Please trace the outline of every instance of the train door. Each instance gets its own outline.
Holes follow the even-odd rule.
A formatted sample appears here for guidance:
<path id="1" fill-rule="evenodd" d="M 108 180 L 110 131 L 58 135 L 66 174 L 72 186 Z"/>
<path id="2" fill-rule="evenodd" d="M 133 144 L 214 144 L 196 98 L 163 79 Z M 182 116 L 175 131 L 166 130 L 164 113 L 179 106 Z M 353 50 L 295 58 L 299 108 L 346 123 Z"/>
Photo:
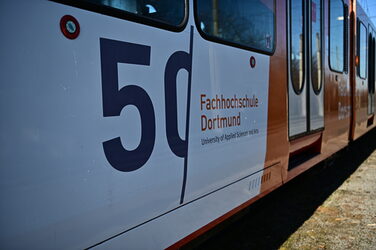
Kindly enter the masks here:
<path id="1" fill-rule="evenodd" d="M 152 5 L 145 5 L 144 1 L 83 1 L 60 1 L 74 6 L 48 1 L 1 2 L 0 15 L 7 20 L 19 20 L 9 25 L 0 22 L 1 30 L 12 35 L 1 40 L 0 75 L 0 108 L 1 119 L 0 126 L 1 132 L 0 143 L 7 146 L 9 150 L 0 152 L 0 170 L 1 224 L 8 228 L 0 233 L 1 248 L 26 248 L 37 244 L 40 249 L 65 248 L 84 249 L 129 230 L 138 228 L 146 222 L 180 206 L 184 177 L 185 137 L 189 76 L 191 69 L 192 28 L 187 26 L 183 32 L 170 32 L 165 30 L 182 30 L 187 22 L 187 1 L 154 1 Z M 43 35 L 34 36 L 32 31 L 20 21 L 25 19 Z"/>
<path id="2" fill-rule="evenodd" d="M 371 38 L 369 36 L 372 31 L 368 25 L 368 21 L 363 10 L 359 7 L 356 11 L 357 18 L 356 19 L 356 39 L 355 44 L 356 54 L 356 69 L 354 73 L 355 79 L 353 83 L 352 96 L 353 94 L 353 104 L 352 139 L 356 139 L 366 131 L 367 123 L 372 123 L 372 118 L 370 121 L 368 115 L 371 110 L 369 97 L 371 82 L 370 61 L 372 57 L 370 55 L 372 51 L 370 43 Z"/>
<path id="3" fill-rule="evenodd" d="M 374 109 L 375 101 L 374 96 L 375 80 L 375 32 L 372 28 L 370 24 L 369 27 L 369 34 L 368 45 L 369 43 L 368 50 L 368 115 L 370 115 L 374 114 Z"/>
<path id="4" fill-rule="evenodd" d="M 323 53 L 322 47 L 323 13 L 323 4 L 321 0 L 312 0 L 308 1 L 302 0 L 290 0 L 288 8 L 289 25 L 288 30 L 288 74 L 289 78 L 288 85 L 289 113 L 289 135 L 291 139 L 297 136 L 307 134 L 316 130 L 324 129 L 324 118 L 323 69 L 322 65 Z"/>

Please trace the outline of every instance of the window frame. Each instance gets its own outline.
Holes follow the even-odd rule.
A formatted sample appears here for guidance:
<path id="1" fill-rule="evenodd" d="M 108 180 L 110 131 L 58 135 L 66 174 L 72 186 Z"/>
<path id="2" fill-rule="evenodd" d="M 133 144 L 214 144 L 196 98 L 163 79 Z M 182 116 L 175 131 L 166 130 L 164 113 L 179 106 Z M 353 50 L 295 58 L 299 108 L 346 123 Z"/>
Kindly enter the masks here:
<path id="1" fill-rule="evenodd" d="M 274 54 L 276 50 L 276 27 L 277 23 L 276 18 L 276 0 L 273 0 L 274 13 L 273 16 L 274 17 L 273 24 L 273 37 L 272 44 L 273 48 L 270 52 L 268 51 L 264 51 L 264 50 L 249 46 L 233 42 L 216 37 L 208 34 L 203 31 L 202 31 L 199 20 L 198 16 L 197 3 L 198 0 L 194 0 L 193 3 L 194 11 L 193 9 L 194 15 L 194 20 L 196 27 L 197 30 L 201 36 L 202 37 L 206 40 L 217 43 L 246 50 L 255 52 L 263 54 L 270 55 L 270 56 Z M 208 0 L 203 0 L 206 1 Z"/>
<path id="2" fill-rule="evenodd" d="M 358 18 L 357 19 L 357 31 L 358 29 L 357 36 L 357 46 L 356 44 L 357 52 L 356 54 L 359 58 L 359 63 L 356 68 L 357 70 L 357 76 L 362 79 L 365 80 L 367 79 L 368 73 L 368 34 L 368 30 L 365 24 Z M 365 61 L 364 59 L 365 67 L 365 76 L 363 77 L 361 76 L 360 67 L 361 58 L 360 57 L 360 41 L 361 37 L 360 30 L 361 25 L 363 26 L 365 30 L 366 40 L 365 39 L 366 44 Z"/>
<path id="3" fill-rule="evenodd" d="M 189 0 L 183 0 L 185 7 L 184 13 L 184 17 L 179 25 L 173 25 L 169 23 L 146 17 L 122 10 L 114 8 L 107 6 L 102 6 L 87 2 L 83 2 L 75 0 L 49 0 L 57 3 L 71 6 L 109 16 L 129 21 L 146 25 L 158 28 L 175 32 L 180 32 L 184 30 L 187 25 L 189 16 Z"/>
<path id="4" fill-rule="evenodd" d="M 345 44 L 346 37 L 345 36 L 345 5 L 343 0 L 338 0 L 342 2 L 343 10 L 344 21 L 343 24 L 343 66 L 342 71 L 338 71 L 338 70 L 333 68 L 331 64 L 331 48 L 330 44 L 331 38 L 331 3 L 332 2 L 328 1 L 328 24 L 329 22 L 328 29 L 328 62 L 329 68 L 332 72 L 341 73 L 345 73 L 345 55 L 346 51 Z"/>

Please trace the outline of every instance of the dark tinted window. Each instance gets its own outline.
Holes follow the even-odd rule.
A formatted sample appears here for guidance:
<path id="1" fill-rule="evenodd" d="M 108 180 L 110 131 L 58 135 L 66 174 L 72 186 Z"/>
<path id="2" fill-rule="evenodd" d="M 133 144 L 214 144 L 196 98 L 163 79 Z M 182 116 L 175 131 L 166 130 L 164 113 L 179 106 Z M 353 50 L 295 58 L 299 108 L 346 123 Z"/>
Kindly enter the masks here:
<path id="1" fill-rule="evenodd" d="M 359 26 L 358 39 L 358 53 L 359 59 L 358 70 L 358 74 L 360 77 L 365 79 L 366 77 L 366 71 L 367 63 L 366 59 L 367 47 L 367 31 L 365 26 L 360 22 L 358 22 Z"/>
<path id="2" fill-rule="evenodd" d="M 202 31 L 204 33 L 210 37 L 234 44 L 268 52 L 272 52 L 274 48 L 274 0 L 197 0 L 196 3 L 197 15 L 199 27 Z"/>
<path id="3" fill-rule="evenodd" d="M 373 49 L 373 74 L 374 78 L 372 82 L 371 83 L 371 91 L 370 91 L 373 95 L 375 92 L 376 75 L 376 67 L 375 69 L 376 65 L 376 41 L 374 37 L 373 39 L 373 43 L 372 41 Z M 375 32 L 374 35 L 375 36 L 376 36 Z"/>
<path id="4" fill-rule="evenodd" d="M 312 73 L 311 77 L 312 83 L 312 87 L 317 94 L 321 88 L 321 84 L 322 64 L 321 60 L 322 56 L 322 46 L 321 42 L 322 38 L 322 30 L 321 26 L 322 20 L 321 21 L 322 16 L 321 11 L 322 11 L 321 0 L 312 0 L 311 5 L 311 44 L 311 53 L 312 55 L 311 60 L 312 60 L 311 64 L 312 70 L 311 68 Z"/>
<path id="5" fill-rule="evenodd" d="M 375 52 L 374 54 L 375 46 L 375 39 L 373 36 L 372 32 L 371 31 L 372 29 L 369 25 L 369 31 L 370 33 L 368 35 L 369 39 L 368 40 L 368 91 L 369 93 L 373 93 L 373 86 L 375 77 L 375 73 L 374 69 L 375 65 L 375 56 L 374 58 Z"/>
<path id="6" fill-rule="evenodd" d="M 175 26 L 181 25 L 184 20 L 185 16 L 185 0 L 81 0 L 84 2 L 91 3 L 100 6 L 105 6 L 117 10 L 119 10 L 137 15 L 160 22 L 166 23 Z"/>
<path id="7" fill-rule="evenodd" d="M 349 51 L 349 39 L 350 41 L 349 32 L 349 10 L 347 5 L 345 3 L 344 14 L 345 12 L 344 19 L 344 36 L 345 40 L 344 41 L 344 51 L 345 49 L 344 56 L 344 72 L 347 73 L 348 73 L 348 69 Z"/>
<path id="8" fill-rule="evenodd" d="M 304 47 L 303 24 L 303 19 L 304 21 L 303 14 L 303 0 L 291 0 L 290 9 L 290 42 L 290 71 L 292 84 L 294 89 L 296 93 L 300 93 L 303 87 L 304 67 Z"/>
<path id="9" fill-rule="evenodd" d="M 343 72 L 344 68 L 344 5 L 342 0 L 330 0 L 330 20 L 329 29 L 330 33 L 329 44 L 329 52 L 330 66 L 332 70 L 336 71 Z"/>

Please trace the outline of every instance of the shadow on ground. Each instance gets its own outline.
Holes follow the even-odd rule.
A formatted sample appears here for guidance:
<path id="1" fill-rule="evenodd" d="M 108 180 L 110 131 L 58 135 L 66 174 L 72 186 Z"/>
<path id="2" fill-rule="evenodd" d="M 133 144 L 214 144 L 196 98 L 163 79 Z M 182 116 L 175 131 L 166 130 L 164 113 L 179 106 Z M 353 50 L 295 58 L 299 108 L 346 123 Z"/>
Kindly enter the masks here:
<path id="1" fill-rule="evenodd" d="M 368 157 L 376 148 L 376 128 L 373 131 L 350 144 L 350 146 L 342 150 L 329 159 L 317 165 L 308 171 L 250 206 L 246 209 L 222 223 L 217 227 L 188 244 L 184 249 L 276 249 L 284 243 L 314 212 Z"/>

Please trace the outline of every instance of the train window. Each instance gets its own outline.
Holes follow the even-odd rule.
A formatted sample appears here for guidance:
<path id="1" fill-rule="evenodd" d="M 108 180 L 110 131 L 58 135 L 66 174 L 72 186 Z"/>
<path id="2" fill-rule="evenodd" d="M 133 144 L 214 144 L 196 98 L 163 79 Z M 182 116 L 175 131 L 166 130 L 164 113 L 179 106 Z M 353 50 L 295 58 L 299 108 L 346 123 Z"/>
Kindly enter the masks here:
<path id="1" fill-rule="evenodd" d="M 322 78 L 322 59 L 321 61 L 322 55 L 322 29 L 321 25 L 322 21 L 322 17 L 321 10 L 322 12 L 321 0 L 312 0 L 311 5 L 311 56 L 312 54 L 311 61 L 311 73 L 312 71 L 311 77 L 313 90 L 317 94 L 320 92 L 322 83 L 321 84 Z"/>
<path id="2" fill-rule="evenodd" d="M 134 19 L 137 21 L 150 23 L 153 22 L 170 26 L 179 27 L 184 23 L 186 15 L 186 0 L 162 0 L 164 1 L 156 0 L 81 0 L 79 1 L 68 1 L 68 5 L 70 3 L 73 5 L 106 14 L 113 15 L 119 17 L 124 17 L 127 19 Z M 55 0 L 58 1 L 62 0 Z"/>
<path id="3" fill-rule="evenodd" d="M 291 79 L 294 91 L 298 94 L 300 94 L 303 88 L 304 70 L 304 57 L 305 59 L 304 50 L 304 37 L 303 33 L 304 29 L 303 22 L 304 18 L 303 3 L 304 0 L 291 0 L 290 9 L 290 44 L 290 71 Z"/>
<path id="4" fill-rule="evenodd" d="M 349 17 L 348 13 L 349 13 L 348 5 L 345 4 L 345 9 L 344 14 L 345 12 L 344 19 L 344 33 L 345 41 L 344 39 L 345 45 L 345 49 L 344 47 L 345 52 L 344 57 L 345 55 L 344 62 L 344 71 L 347 75 L 348 71 L 348 61 L 349 59 L 348 54 L 349 44 L 348 44 L 350 39 L 349 34 Z"/>
<path id="5" fill-rule="evenodd" d="M 357 47 L 359 59 L 358 70 L 358 76 L 364 79 L 366 78 L 366 74 L 367 60 L 366 56 L 367 50 L 367 30 L 363 23 L 359 21 L 358 24 L 359 31 L 358 34 L 358 49 Z"/>
<path id="6" fill-rule="evenodd" d="M 275 0 L 196 0 L 196 21 L 201 34 L 208 39 L 235 46 L 244 48 L 248 48 L 257 50 L 271 54 L 274 50 L 274 36 L 275 14 Z"/>
<path id="7" fill-rule="evenodd" d="M 373 65 L 374 63 L 373 70 L 373 81 L 371 83 L 371 93 L 374 94 L 375 94 L 375 90 L 376 74 L 376 68 L 375 70 L 376 62 L 376 54 L 375 56 L 376 50 L 376 42 L 375 37 L 372 39 L 373 53 Z M 375 36 L 375 34 L 373 35 Z"/>
<path id="8" fill-rule="evenodd" d="M 368 40 L 368 92 L 371 93 L 372 93 L 372 89 L 374 81 L 375 75 L 374 66 L 375 62 L 374 53 L 375 48 L 374 45 L 375 38 L 373 37 L 372 30 L 371 26 L 369 24 L 369 31 L 370 33 L 368 35 L 369 39 Z"/>
<path id="9" fill-rule="evenodd" d="M 329 23 L 329 56 L 330 68 L 334 71 L 343 72 L 344 68 L 344 5 L 342 0 L 330 0 Z"/>

